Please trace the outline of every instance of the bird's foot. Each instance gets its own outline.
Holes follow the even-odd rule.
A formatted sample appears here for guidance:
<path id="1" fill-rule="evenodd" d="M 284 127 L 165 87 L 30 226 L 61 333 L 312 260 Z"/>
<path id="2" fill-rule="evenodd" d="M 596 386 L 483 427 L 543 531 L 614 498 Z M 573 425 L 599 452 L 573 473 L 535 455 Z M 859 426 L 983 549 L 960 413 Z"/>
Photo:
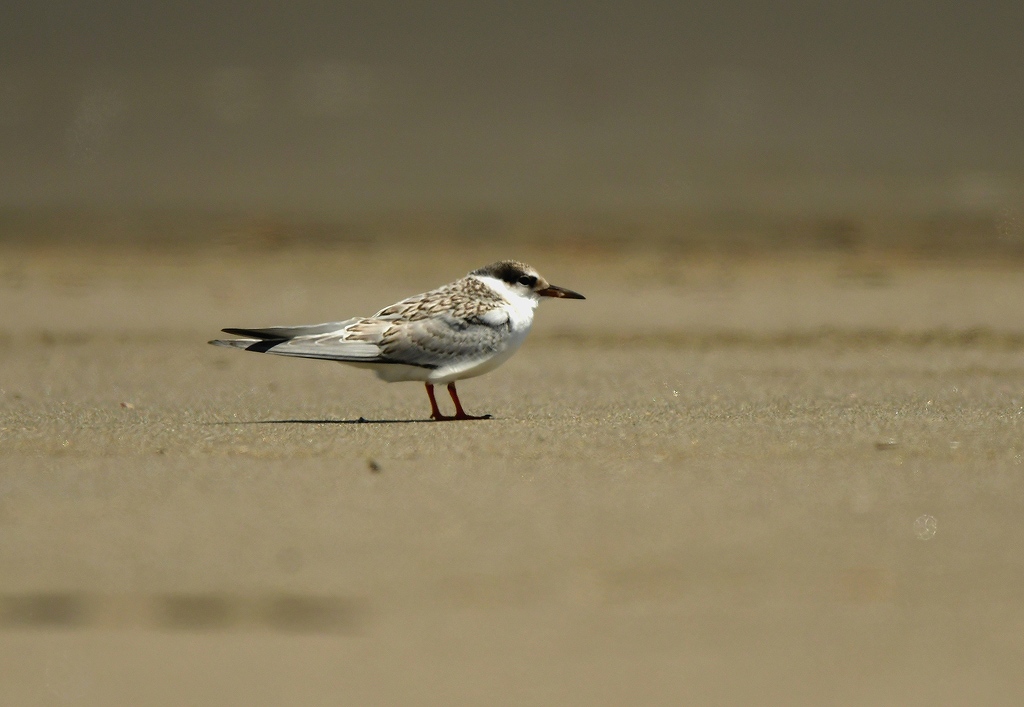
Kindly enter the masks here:
<path id="1" fill-rule="evenodd" d="M 452 416 L 443 415 L 439 413 L 430 415 L 432 420 L 439 421 L 449 421 L 472 420 L 479 420 L 492 419 L 492 415 L 488 414 L 477 416 L 469 415 L 463 412 Z"/>
<path id="2" fill-rule="evenodd" d="M 466 414 L 458 397 L 454 382 L 450 382 L 447 387 L 455 407 L 455 416 L 446 416 L 441 413 L 436 401 L 433 390 L 433 385 L 429 383 L 425 383 L 426 391 L 430 400 L 432 410 L 431 414 L 431 418 L 436 421 L 469 420 L 476 420 L 491 419 L 491 415 L 473 416 Z"/>

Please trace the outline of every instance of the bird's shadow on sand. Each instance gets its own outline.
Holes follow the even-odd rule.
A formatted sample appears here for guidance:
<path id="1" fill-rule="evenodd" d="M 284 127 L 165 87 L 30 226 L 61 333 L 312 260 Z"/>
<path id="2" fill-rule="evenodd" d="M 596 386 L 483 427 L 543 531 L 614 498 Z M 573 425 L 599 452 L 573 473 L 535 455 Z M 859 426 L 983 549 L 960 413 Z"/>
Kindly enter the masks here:
<path id="1" fill-rule="evenodd" d="M 222 421 L 205 423 L 209 425 L 258 425 L 287 424 L 330 425 L 352 425 L 373 424 L 382 425 L 401 424 L 475 421 L 476 420 L 435 420 L 430 418 L 422 419 L 368 419 L 360 417 L 356 419 L 288 419 L 266 420 Z M 490 421 L 493 417 L 488 416 L 480 419 Z"/>

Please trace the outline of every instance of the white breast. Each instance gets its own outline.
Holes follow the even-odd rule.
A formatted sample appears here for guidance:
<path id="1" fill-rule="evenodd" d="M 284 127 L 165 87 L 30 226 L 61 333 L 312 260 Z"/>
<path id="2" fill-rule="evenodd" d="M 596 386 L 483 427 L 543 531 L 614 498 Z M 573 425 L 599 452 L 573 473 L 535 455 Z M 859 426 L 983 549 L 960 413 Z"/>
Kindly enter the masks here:
<path id="1" fill-rule="evenodd" d="M 433 371 L 429 377 L 430 382 L 444 383 L 482 375 L 495 369 L 508 360 L 522 345 L 532 326 L 534 313 L 539 300 L 535 297 L 524 296 L 508 287 L 503 281 L 488 277 L 479 277 L 479 279 L 499 294 L 506 300 L 507 304 L 484 316 L 485 320 L 494 319 L 493 324 L 498 325 L 507 320 L 509 333 L 504 345 L 500 351 L 488 357 L 464 362 Z"/>
<path id="2" fill-rule="evenodd" d="M 501 296 L 508 303 L 504 309 L 508 313 L 511 326 L 513 330 L 523 327 L 528 331 L 532 324 L 534 313 L 539 302 L 539 296 L 526 296 L 508 286 L 504 281 L 486 276 L 475 276 L 481 281 Z"/>

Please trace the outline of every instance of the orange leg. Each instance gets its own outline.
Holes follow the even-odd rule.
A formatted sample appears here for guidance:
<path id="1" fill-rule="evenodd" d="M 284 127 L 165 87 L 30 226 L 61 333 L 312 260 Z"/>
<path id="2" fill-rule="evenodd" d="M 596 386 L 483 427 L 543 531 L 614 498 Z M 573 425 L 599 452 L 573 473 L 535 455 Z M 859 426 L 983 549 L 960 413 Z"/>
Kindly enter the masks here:
<path id="1" fill-rule="evenodd" d="M 458 397 L 454 382 L 448 384 L 448 390 L 455 405 L 456 413 L 454 416 L 449 416 L 443 415 L 440 411 L 434 394 L 433 385 L 429 383 L 425 383 L 426 390 L 431 403 L 431 418 L 438 421 L 459 420 L 471 420 L 490 419 L 491 415 L 475 416 L 468 415 L 464 410 Z"/>
<path id="2" fill-rule="evenodd" d="M 435 398 L 432 384 L 425 383 L 426 390 L 430 400 L 432 410 L 431 414 L 431 418 L 435 420 L 447 420 L 452 418 L 443 415 L 440 411 Z"/>
<path id="3" fill-rule="evenodd" d="M 491 415 L 473 416 L 466 414 L 459 400 L 454 382 L 450 382 L 447 387 L 450 395 L 455 405 L 456 410 L 456 414 L 453 419 L 462 420 L 472 420 L 489 419 Z"/>

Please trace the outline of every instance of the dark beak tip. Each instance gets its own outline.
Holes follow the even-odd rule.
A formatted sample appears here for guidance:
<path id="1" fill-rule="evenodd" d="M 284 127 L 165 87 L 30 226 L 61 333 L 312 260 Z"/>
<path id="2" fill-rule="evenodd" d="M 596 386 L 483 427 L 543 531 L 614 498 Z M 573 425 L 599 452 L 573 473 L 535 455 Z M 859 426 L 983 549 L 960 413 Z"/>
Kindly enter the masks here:
<path id="1" fill-rule="evenodd" d="M 582 300 L 586 299 L 582 294 L 557 286 L 552 285 L 538 293 L 543 296 L 572 299 L 578 299 Z"/>

